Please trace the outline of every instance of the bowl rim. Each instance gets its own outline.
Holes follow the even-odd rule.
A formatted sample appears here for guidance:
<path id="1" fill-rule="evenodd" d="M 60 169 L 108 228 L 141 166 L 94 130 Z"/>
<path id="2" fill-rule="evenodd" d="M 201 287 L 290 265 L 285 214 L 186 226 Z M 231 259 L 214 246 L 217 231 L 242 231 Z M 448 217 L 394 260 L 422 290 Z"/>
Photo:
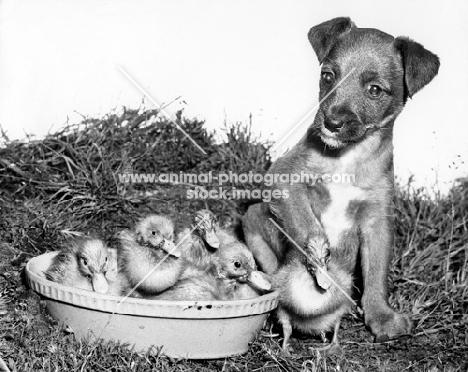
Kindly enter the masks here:
<path id="1" fill-rule="evenodd" d="M 59 251 L 52 251 L 32 258 L 27 262 L 25 270 L 30 287 L 39 294 L 49 299 L 84 308 L 115 314 L 121 314 L 152 317 L 209 319 L 241 317 L 267 313 L 275 309 L 278 303 L 278 295 L 276 291 L 252 299 L 225 301 L 183 301 L 153 300 L 116 296 L 89 291 L 64 285 L 50 281 L 34 270 L 37 265 L 53 258 Z"/>

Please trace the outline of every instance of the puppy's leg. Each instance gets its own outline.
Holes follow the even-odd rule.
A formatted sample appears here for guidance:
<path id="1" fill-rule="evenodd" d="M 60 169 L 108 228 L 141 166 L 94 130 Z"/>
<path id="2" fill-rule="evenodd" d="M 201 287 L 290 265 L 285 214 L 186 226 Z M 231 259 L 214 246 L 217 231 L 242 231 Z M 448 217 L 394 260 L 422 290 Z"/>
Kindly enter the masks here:
<path id="1" fill-rule="evenodd" d="M 278 260 L 276 256 L 273 252 L 270 247 L 265 241 L 260 234 L 256 233 L 250 233 L 245 235 L 247 245 L 253 254 L 257 263 L 262 271 L 268 274 L 273 274 L 278 269 L 279 265 Z"/>
<path id="2" fill-rule="evenodd" d="M 388 295 L 387 282 L 389 266 L 391 258 L 391 251 L 393 248 L 393 229 L 391 208 L 383 204 L 371 206 L 365 213 L 366 216 L 363 222 L 362 231 L 364 239 L 361 248 L 362 265 L 364 284 L 364 290 L 362 302 L 366 324 L 375 337 L 375 342 L 383 342 L 411 332 L 412 324 L 409 316 L 397 313 L 388 305 Z M 387 200 L 391 200 L 390 196 Z"/>
<path id="3" fill-rule="evenodd" d="M 289 196 L 288 198 L 273 199 L 269 204 L 270 210 L 280 222 L 280 224 L 287 234 L 302 248 L 307 248 L 308 242 L 317 241 L 327 241 L 324 231 L 312 208 L 306 184 L 296 184 L 292 185 L 279 183 L 274 186 L 283 193 L 287 192 Z M 313 247 L 315 244 L 309 244 L 309 247 Z"/>
<path id="4" fill-rule="evenodd" d="M 278 269 L 279 261 L 282 257 L 282 244 L 278 229 L 273 225 L 268 218 L 273 216 L 269 213 L 268 206 L 262 203 L 250 207 L 242 220 L 242 224 L 245 240 L 249 249 L 253 254 L 257 263 L 264 272 L 268 274 L 273 274 Z"/>

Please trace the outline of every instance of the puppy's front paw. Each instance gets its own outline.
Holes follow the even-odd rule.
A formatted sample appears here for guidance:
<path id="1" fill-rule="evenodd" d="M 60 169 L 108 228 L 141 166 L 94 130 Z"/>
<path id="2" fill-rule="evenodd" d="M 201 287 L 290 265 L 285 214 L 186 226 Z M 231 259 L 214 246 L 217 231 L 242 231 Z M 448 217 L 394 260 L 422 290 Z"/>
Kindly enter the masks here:
<path id="1" fill-rule="evenodd" d="M 369 312 L 365 312 L 365 318 L 367 327 L 369 328 L 375 337 L 373 342 L 379 343 L 388 341 L 411 333 L 413 324 L 409 316 L 405 314 L 400 314 L 389 308 L 384 308 L 379 311 Z"/>

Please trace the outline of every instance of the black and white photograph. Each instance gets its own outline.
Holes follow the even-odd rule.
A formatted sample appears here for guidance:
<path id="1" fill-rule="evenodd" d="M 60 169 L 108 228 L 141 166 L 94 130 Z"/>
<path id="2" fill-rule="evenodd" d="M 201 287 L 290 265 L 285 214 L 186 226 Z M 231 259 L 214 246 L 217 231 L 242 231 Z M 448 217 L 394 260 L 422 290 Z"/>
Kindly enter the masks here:
<path id="1" fill-rule="evenodd" d="M 464 117 L 468 96 L 468 1 L 400 0 L 385 3 L 366 0 L 236 0 L 96 0 L 0 0 L 0 372 L 57 371 L 132 371 L 403 372 L 463 372 L 468 370 L 468 124 Z"/>

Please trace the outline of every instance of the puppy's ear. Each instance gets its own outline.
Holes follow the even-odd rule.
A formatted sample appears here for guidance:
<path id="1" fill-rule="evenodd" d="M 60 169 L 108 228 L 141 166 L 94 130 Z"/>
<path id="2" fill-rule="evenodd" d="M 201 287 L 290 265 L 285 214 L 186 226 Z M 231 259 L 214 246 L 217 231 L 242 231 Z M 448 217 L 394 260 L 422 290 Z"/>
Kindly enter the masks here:
<path id="1" fill-rule="evenodd" d="M 406 37 L 397 37 L 394 42 L 395 48 L 401 53 L 404 69 L 405 83 L 407 94 L 410 98 L 427 84 L 437 75 L 440 65 L 439 58 L 434 54 L 426 49 L 420 44 Z"/>
<path id="2" fill-rule="evenodd" d="M 355 26 L 349 17 L 339 17 L 322 23 L 311 28 L 308 34 L 308 38 L 317 56 L 320 64 L 323 60 L 330 51 L 339 36 L 350 31 Z"/>

